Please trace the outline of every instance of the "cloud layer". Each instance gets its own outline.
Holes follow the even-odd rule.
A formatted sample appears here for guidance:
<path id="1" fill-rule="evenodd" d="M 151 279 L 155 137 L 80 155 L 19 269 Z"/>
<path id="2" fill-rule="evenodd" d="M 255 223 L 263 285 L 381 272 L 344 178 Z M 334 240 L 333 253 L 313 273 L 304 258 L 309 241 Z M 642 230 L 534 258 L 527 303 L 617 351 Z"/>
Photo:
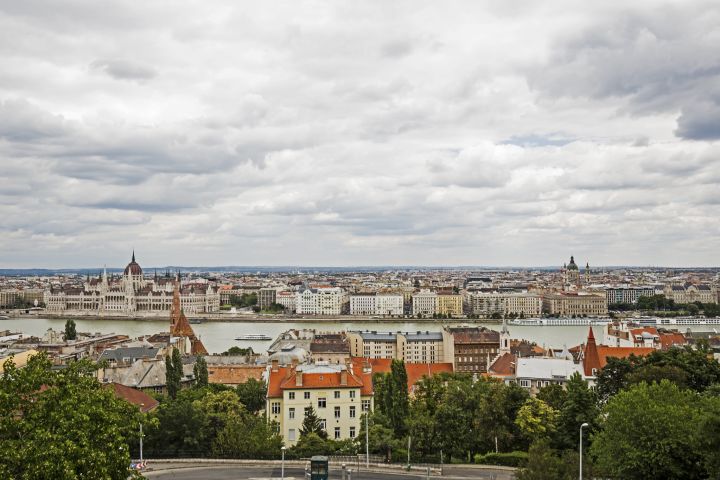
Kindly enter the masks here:
<path id="1" fill-rule="evenodd" d="M 573 255 L 592 264 L 720 265 L 720 7 L 714 2 L 633 2 L 607 2 L 597 6 L 569 2 L 517 5 L 500 2 L 277 2 L 252 8 L 232 2 L 165 2 L 75 1 L 58 10 L 51 2 L 0 2 L 0 201 L 0 256 L 3 267 L 52 267 L 122 265 L 133 246 L 143 264 L 344 265 L 555 265 Z"/>

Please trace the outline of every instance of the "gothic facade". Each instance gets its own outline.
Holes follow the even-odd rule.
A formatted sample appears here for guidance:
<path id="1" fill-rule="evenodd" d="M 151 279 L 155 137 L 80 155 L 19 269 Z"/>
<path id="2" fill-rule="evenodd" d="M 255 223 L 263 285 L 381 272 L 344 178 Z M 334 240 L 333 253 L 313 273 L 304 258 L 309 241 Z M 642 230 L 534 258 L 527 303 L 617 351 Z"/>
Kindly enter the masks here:
<path id="1" fill-rule="evenodd" d="M 105 270 L 100 278 L 87 278 L 82 287 L 76 286 L 68 286 L 52 287 L 44 293 L 44 298 L 47 310 L 53 312 L 74 311 L 103 313 L 108 312 L 130 314 L 141 312 L 171 312 L 176 281 L 168 275 L 161 277 L 146 278 L 133 253 L 132 258 L 120 278 L 109 278 Z M 218 291 L 210 285 L 187 284 L 180 287 L 180 300 L 183 311 L 193 314 L 219 312 L 220 298 Z"/>

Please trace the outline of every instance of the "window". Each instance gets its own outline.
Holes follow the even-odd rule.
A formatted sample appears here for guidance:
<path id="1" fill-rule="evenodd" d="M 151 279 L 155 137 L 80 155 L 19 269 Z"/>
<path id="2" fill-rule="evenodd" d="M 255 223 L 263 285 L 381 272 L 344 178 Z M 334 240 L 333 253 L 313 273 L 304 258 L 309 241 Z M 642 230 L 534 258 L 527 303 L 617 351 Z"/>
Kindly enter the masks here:
<path id="1" fill-rule="evenodd" d="M 288 396 L 289 400 L 294 400 L 295 398 L 295 392 L 292 392 L 292 391 L 288 393 Z"/>
<path id="2" fill-rule="evenodd" d="M 322 397 L 318 398 L 318 408 L 326 408 L 326 398 Z"/>
<path id="3" fill-rule="evenodd" d="M 294 429 L 289 429 L 288 432 L 288 440 L 291 441 L 295 441 L 296 437 L 296 430 Z"/>
<path id="4" fill-rule="evenodd" d="M 530 388 L 531 384 L 531 381 L 529 380 L 520 380 L 520 386 L 526 388 Z"/>
<path id="5" fill-rule="evenodd" d="M 350 427 L 349 434 L 350 438 L 355 438 L 356 434 L 356 430 L 355 427 Z"/>
<path id="6" fill-rule="evenodd" d="M 356 391 L 354 390 L 350 390 L 349 395 L 350 399 L 355 398 L 356 394 Z"/>
<path id="7" fill-rule="evenodd" d="M 304 417 L 308 417 L 307 416 L 310 410 L 310 407 L 304 407 Z"/>
<path id="8" fill-rule="evenodd" d="M 272 414 L 279 414 L 280 412 L 280 402 L 272 402 L 271 407 Z"/>
<path id="9" fill-rule="evenodd" d="M 339 391 L 334 391 L 334 397 L 335 399 L 339 399 L 341 396 L 341 392 Z"/>
<path id="10" fill-rule="evenodd" d="M 341 410 L 339 406 L 335 406 L 337 407 L 334 407 L 334 418 L 339 419 L 341 416 Z"/>
<path id="11" fill-rule="evenodd" d="M 325 419 L 321 419 L 320 421 L 320 425 L 323 430 L 326 430 L 326 421 Z"/>
<path id="12" fill-rule="evenodd" d="M 295 408 L 289 408 L 289 419 L 294 419 L 295 417 Z"/>
<path id="13" fill-rule="evenodd" d="M 304 399 L 310 399 L 310 392 L 306 392 L 308 391 L 304 392 Z"/>
<path id="14" fill-rule="evenodd" d="M 362 400 L 362 410 L 366 412 L 369 411 L 370 407 L 370 400 Z"/>
<path id="15" fill-rule="evenodd" d="M 355 418 L 356 416 L 356 410 L 355 406 L 350 406 L 349 409 L 349 417 L 351 418 Z"/>
<path id="16" fill-rule="evenodd" d="M 334 438 L 336 439 L 340 439 L 341 430 L 340 427 L 335 427 L 334 432 Z"/>

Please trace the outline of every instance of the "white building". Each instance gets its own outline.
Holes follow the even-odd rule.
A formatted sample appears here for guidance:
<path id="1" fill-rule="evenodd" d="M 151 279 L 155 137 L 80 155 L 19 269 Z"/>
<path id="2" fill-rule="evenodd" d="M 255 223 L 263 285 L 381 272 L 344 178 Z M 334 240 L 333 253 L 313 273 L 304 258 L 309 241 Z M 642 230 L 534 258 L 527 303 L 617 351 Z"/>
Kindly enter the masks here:
<path id="1" fill-rule="evenodd" d="M 404 312 L 404 300 L 402 295 L 392 294 L 356 294 L 350 296 L 350 315 L 371 315 L 394 316 L 402 316 Z"/>
<path id="2" fill-rule="evenodd" d="M 437 313 L 438 298 L 436 293 L 427 290 L 423 290 L 412 295 L 413 315 L 433 315 Z"/>
<path id="3" fill-rule="evenodd" d="M 337 287 L 326 287 L 328 288 L 306 289 L 296 295 L 296 310 L 298 314 L 317 315 L 339 315 L 343 313 L 348 302 L 348 297 L 345 291 Z"/>
<path id="4" fill-rule="evenodd" d="M 389 316 L 402 316 L 404 313 L 404 300 L 402 295 L 390 294 L 378 294 L 376 297 L 376 309 L 375 313 L 378 315 Z"/>
<path id="5" fill-rule="evenodd" d="M 655 287 L 632 287 L 624 286 L 622 287 L 610 287 L 606 289 L 606 295 L 608 304 L 622 303 L 631 304 L 636 304 L 639 298 L 645 296 L 650 297 L 655 294 Z"/>
<path id="6" fill-rule="evenodd" d="M 350 315 L 375 315 L 377 307 L 376 302 L 376 294 L 372 293 L 373 294 L 356 294 L 350 296 Z"/>
<path id="7" fill-rule="evenodd" d="M 287 291 L 279 291 L 276 295 L 275 303 L 282 305 L 287 313 L 292 313 L 296 311 L 297 299 L 297 295 L 295 292 Z"/>

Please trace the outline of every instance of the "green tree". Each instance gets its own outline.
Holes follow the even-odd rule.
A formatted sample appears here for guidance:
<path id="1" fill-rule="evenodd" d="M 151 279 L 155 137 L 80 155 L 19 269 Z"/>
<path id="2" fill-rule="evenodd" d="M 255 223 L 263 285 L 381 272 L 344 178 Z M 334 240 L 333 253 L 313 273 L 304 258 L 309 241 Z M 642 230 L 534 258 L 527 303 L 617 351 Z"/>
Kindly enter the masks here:
<path id="1" fill-rule="evenodd" d="M 252 355 L 255 353 L 251 347 L 243 348 L 237 346 L 233 346 L 226 351 L 220 355 L 227 356 L 243 356 Z"/>
<path id="2" fill-rule="evenodd" d="M 18 369 L 10 359 L 4 363 L 4 372 L 0 380 L 0 478 L 7 479 L 42 480 L 46 479 L 73 480 L 80 478 L 126 480 L 131 474 L 128 470 L 130 462 L 130 442 L 137 438 L 137 427 L 142 416 L 136 407 L 116 397 L 111 389 L 103 388 L 96 378 L 97 364 L 85 360 L 69 363 L 65 369 L 54 370 L 47 356 L 41 353 L 31 357 L 25 368 Z"/>
<path id="3" fill-rule="evenodd" d="M 265 403 L 267 390 L 266 383 L 262 380 L 257 380 L 251 377 L 247 382 L 237 385 L 236 390 L 241 402 L 250 413 L 257 413 L 265 407 Z"/>
<path id="4" fill-rule="evenodd" d="M 555 431 L 558 414 L 556 410 L 543 401 L 533 397 L 527 399 L 524 405 L 520 408 L 515 422 L 526 437 L 532 440 L 537 440 L 550 437 Z"/>
<path id="5" fill-rule="evenodd" d="M 213 444 L 213 454 L 219 457 L 226 458 L 272 459 L 279 457 L 283 442 L 281 436 L 277 433 L 276 424 L 269 423 L 262 417 L 244 411 L 242 414 L 230 416 L 223 428 L 218 434 Z"/>
<path id="6" fill-rule="evenodd" d="M 313 433 L 323 439 L 327 439 L 327 433 L 323 426 L 321 421 L 318 417 L 311 403 L 306 409 L 304 419 L 300 429 L 300 437 Z"/>
<path id="7" fill-rule="evenodd" d="M 560 385 L 556 383 L 552 383 L 545 386 L 540 389 L 537 395 L 537 399 L 541 400 L 557 411 L 560 411 L 564 405 L 567 395 L 565 389 Z"/>
<path id="8" fill-rule="evenodd" d="M 176 399 L 162 397 L 160 406 L 151 414 L 149 425 L 146 430 L 145 450 L 148 457 L 166 458 L 203 457 L 209 455 L 213 439 L 208 436 L 211 431 L 210 424 L 205 412 L 201 410 L 195 402 L 202 399 L 209 392 L 204 389 L 189 389 L 178 392 Z"/>
<path id="9" fill-rule="evenodd" d="M 204 357 L 200 355 L 197 355 L 195 364 L 193 368 L 196 384 L 197 387 L 202 388 L 207 386 L 209 382 L 209 377 L 207 363 Z"/>
<path id="10" fill-rule="evenodd" d="M 596 393 L 589 387 L 587 382 L 577 372 L 571 376 L 566 385 L 567 397 L 559 416 L 557 433 L 556 438 L 558 446 L 562 449 L 578 449 L 578 442 L 579 428 L 584 423 L 588 423 L 589 427 L 584 438 L 584 449 L 589 445 L 589 433 L 595 429 L 598 421 L 599 411 Z"/>
<path id="11" fill-rule="evenodd" d="M 702 448 L 703 431 L 697 427 L 703 424 L 702 406 L 698 395 L 690 391 L 682 390 L 666 379 L 658 383 L 650 385 L 642 383 L 620 392 L 608 401 L 603 411 L 605 419 L 601 430 L 594 435 L 591 451 L 598 464 L 608 476 L 630 480 L 656 478 L 691 479 L 706 478 Z"/>
<path id="12" fill-rule="evenodd" d="M 166 367 L 166 385 L 168 394 L 170 398 L 175 399 L 181 387 L 181 382 L 183 375 L 183 368 L 179 350 L 177 348 L 173 348 L 172 355 L 166 355 L 165 363 Z"/>
<path id="13" fill-rule="evenodd" d="M 333 453 L 331 442 L 314 432 L 311 432 L 301 436 L 295 446 L 293 446 L 290 453 L 294 458 L 309 458 L 314 455 L 329 455 Z"/>
<path id="14" fill-rule="evenodd" d="M 376 411 L 369 414 L 368 422 L 369 430 L 368 428 L 369 449 L 371 453 L 382 454 L 385 458 L 386 463 L 392 461 L 392 452 L 403 448 L 403 440 L 395 438 L 395 432 L 388 426 L 389 420 L 381 413 Z M 360 432 L 356 439 L 358 443 L 364 446 L 365 434 L 365 419 L 363 415 L 361 419 L 361 427 Z"/>
<path id="15" fill-rule="evenodd" d="M 64 334 L 64 338 L 66 341 L 71 340 L 76 340 L 77 338 L 76 325 L 74 319 L 67 319 L 65 325 Z"/>
<path id="16" fill-rule="evenodd" d="M 565 477 L 565 469 L 563 463 L 554 450 L 551 448 L 547 439 L 542 439 L 533 443 L 530 447 L 528 454 L 528 463 L 526 467 L 519 470 L 517 477 L 518 480 L 563 480 Z"/>
<path id="17" fill-rule="evenodd" d="M 629 359 L 608 357 L 606 366 L 599 371 L 596 378 L 596 391 L 601 402 L 606 402 L 613 396 L 628 385 L 628 377 L 634 370 L 638 359 L 632 355 Z"/>

